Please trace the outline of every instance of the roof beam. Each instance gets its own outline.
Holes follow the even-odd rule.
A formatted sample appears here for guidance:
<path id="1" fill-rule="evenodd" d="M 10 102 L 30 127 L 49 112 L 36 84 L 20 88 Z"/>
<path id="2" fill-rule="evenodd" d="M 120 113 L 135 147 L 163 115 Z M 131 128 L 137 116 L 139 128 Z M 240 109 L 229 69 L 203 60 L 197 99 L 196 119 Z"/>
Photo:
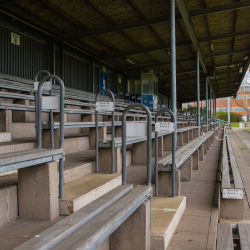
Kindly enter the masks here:
<path id="1" fill-rule="evenodd" d="M 165 61 L 163 62 L 157 62 L 145 65 L 140 65 L 132 67 L 126 68 L 122 68 L 119 70 L 124 71 L 130 71 L 137 70 L 145 68 L 149 68 L 154 67 L 166 65 L 170 64 L 170 61 Z M 190 61 L 194 61 L 196 59 L 192 57 L 191 58 L 181 59 L 180 60 L 176 60 L 176 63 L 186 62 Z"/>
<path id="2" fill-rule="evenodd" d="M 1 0 L 0 3 L 0 7 L 2 7 L 8 5 L 19 3 L 20 2 L 25 0 Z"/>
<path id="3" fill-rule="evenodd" d="M 205 53 L 204 58 L 207 58 L 219 56 L 228 55 L 238 53 L 248 52 L 250 49 L 249 47 L 240 49 L 233 50 L 229 50 L 215 53 L 206 54 Z"/>
<path id="4" fill-rule="evenodd" d="M 199 51 L 199 57 L 201 65 L 203 69 L 204 73 L 207 73 L 207 69 L 203 56 L 203 54 L 200 47 L 199 42 L 196 35 L 191 18 L 187 8 L 186 3 L 184 0 L 176 0 L 177 5 L 180 12 L 185 25 L 195 50 L 198 51 Z"/>
<path id="5" fill-rule="evenodd" d="M 149 51 L 159 50 L 169 48 L 170 46 L 170 44 L 163 44 L 159 45 L 141 48 L 125 51 L 123 51 L 106 55 L 100 56 L 95 57 L 94 59 L 95 61 L 104 60 L 121 56 L 131 55 L 134 54 L 143 53 Z M 226 33 L 214 36 L 210 36 L 197 39 L 199 43 L 200 42 L 203 42 L 220 39 L 226 38 L 230 38 L 234 36 L 238 36 L 243 35 L 250 34 L 250 29 L 248 30 L 246 30 L 235 32 Z M 176 46 L 183 46 L 192 44 L 192 41 L 190 40 L 186 40 L 182 41 L 176 42 Z"/>
<path id="6" fill-rule="evenodd" d="M 241 61 L 234 61 L 223 63 L 216 64 L 210 65 L 208 65 L 208 67 L 215 68 L 226 67 L 232 65 L 240 64 L 244 63 L 244 60 L 239 60 Z"/>
<path id="7" fill-rule="evenodd" d="M 153 18 L 126 23 L 115 25 L 108 27 L 86 31 L 66 35 L 54 38 L 54 42 L 60 42 L 69 40 L 74 39 L 86 37 L 111 32 L 132 28 L 158 23 L 165 22 L 169 21 L 169 17 L 168 15 L 164 15 L 164 16 Z M 227 11 L 235 9 L 243 8 L 248 7 L 250 6 L 250 1 L 248 0 L 248 1 L 232 3 L 233 4 L 227 4 L 219 6 L 215 6 L 196 10 L 191 11 L 190 14 L 191 17 L 211 14 L 211 13 L 215 13 L 223 11 Z M 176 13 L 176 19 L 181 19 L 181 15 L 178 13 Z M 5 2 L 9 2 L 11 1 L 5 0 Z"/>

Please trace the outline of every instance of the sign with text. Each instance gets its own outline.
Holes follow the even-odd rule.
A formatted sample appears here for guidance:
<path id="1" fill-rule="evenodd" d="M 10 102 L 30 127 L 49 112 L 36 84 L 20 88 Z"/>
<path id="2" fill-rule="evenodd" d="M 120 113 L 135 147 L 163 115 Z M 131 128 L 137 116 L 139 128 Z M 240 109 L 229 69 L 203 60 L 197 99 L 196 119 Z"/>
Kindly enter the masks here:
<path id="1" fill-rule="evenodd" d="M 96 102 L 96 111 L 101 112 L 109 111 L 113 111 L 114 109 L 114 103 L 112 102 Z"/>
<path id="2" fill-rule="evenodd" d="M 60 109 L 60 96 L 43 96 L 42 99 L 42 109 L 44 109 L 55 110 Z"/>
<path id="3" fill-rule="evenodd" d="M 155 125 L 155 132 L 173 132 L 174 130 L 174 123 L 170 122 L 156 122 Z"/>
<path id="4" fill-rule="evenodd" d="M 16 33 L 11 32 L 11 43 L 16 45 L 20 46 L 20 35 L 14 34 Z"/>
<path id="5" fill-rule="evenodd" d="M 243 190 L 235 189 L 223 189 L 222 194 L 222 198 L 233 199 L 243 199 Z"/>
<path id="6" fill-rule="evenodd" d="M 43 83 L 42 87 L 42 91 L 46 90 L 49 91 L 52 89 L 51 81 L 47 81 Z M 34 82 L 34 90 L 37 91 L 38 89 L 39 82 Z"/>

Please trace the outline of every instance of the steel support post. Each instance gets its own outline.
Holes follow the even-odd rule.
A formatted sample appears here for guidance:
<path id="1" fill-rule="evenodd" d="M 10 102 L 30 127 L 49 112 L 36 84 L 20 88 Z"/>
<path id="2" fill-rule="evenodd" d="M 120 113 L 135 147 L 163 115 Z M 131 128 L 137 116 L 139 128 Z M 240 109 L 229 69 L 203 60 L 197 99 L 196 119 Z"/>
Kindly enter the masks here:
<path id="1" fill-rule="evenodd" d="M 208 128 L 208 81 L 206 77 L 206 120 L 207 130 Z"/>
<path id="2" fill-rule="evenodd" d="M 170 74 L 171 76 L 171 109 L 174 114 L 175 117 L 177 117 L 176 98 L 177 94 L 176 96 L 176 43 L 175 24 L 175 0 L 170 0 L 170 60 L 171 66 L 170 64 L 171 70 Z M 175 140 L 175 144 L 177 148 L 177 124 L 175 124 L 175 131 L 173 140 Z M 175 175 L 175 171 L 171 171 L 174 173 Z M 171 166 L 174 168 L 175 168 L 175 166 Z"/>
<path id="3" fill-rule="evenodd" d="M 216 129 L 216 98 L 214 94 L 214 117 L 213 115 L 214 121 L 214 132 Z"/>
<path id="4" fill-rule="evenodd" d="M 212 120 L 212 90 L 210 85 L 210 131 L 212 131 L 212 122 L 211 124 Z"/>
<path id="5" fill-rule="evenodd" d="M 230 126 L 230 98 L 228 96 L 228 123 Z"/>
<path id="6" fill-rule="evenodd" d="M 196 61 L 197 66 L 196 64 L 196 69 L 197 85 L 197 120 L 198 132 L 198 136 L 200 136 L 200 89 L 199 74 L 199 51 L 196 52 L 197 56 Z"/>

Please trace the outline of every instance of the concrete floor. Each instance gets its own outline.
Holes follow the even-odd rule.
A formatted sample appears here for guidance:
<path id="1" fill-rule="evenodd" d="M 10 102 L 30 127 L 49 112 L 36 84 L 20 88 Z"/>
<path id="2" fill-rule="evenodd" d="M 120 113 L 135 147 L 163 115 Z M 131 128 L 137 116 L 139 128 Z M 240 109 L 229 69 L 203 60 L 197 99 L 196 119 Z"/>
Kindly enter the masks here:
<path id="1" fill-rule="evenodd" d="M 218 217 L 218 208 L 213 204 L 214 197 L 219 156 L 222 140 L 215 140 L 204 159 L 204 161 L 200 161 L 198 170 L 193 171 L 192 182 L 181 182 L 181 195 L 187 197 L 187 202 L 186 209 L 183 215 L 171 241 L 167 250 L 201 250 L 210 249 L 208 245 L 215 245 L 216 239 L 216 232 Z"/>

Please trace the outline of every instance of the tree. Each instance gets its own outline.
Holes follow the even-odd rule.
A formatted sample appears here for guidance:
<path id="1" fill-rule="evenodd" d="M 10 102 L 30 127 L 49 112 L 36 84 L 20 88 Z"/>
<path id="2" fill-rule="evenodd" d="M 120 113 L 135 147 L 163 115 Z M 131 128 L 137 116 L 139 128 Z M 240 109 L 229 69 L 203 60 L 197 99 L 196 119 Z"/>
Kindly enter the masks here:
<path id="1" fill-rule="evenodd" d="M 247 121 L 249 121 L 249 112 L 250 112 L 248 107 L 247 102 L 243 95 L 241 91 L 241 89 L 239 89 L 238 93 L 240 94 L 242 101 L 243 99 L 244 106 L 238 103 L 237 100 L 231 97 L 230 97 L 237 105 L 241 107 L 246 111 L 247 115 Z"/>
<path id="2" fill-rule="evenodd" d="M 244 97 L 240 87 L 238 92 L 240 96 L 243 101 L 244 105 L 242 105 L 235 99 L 231 97 L 230 97 L 237 105 L 241 107 L 246 111 L 247 115 L 247 121 L 249 121 L 249 115 L 250 111 L 248 107 L 247 101 Z M 250 67 L 248 71 L 247 71 L 245 76 L 243 82 L 244 85 L 242 87 L 245 85 L 246 87 L 246 85 L 250 85 Z"/>

